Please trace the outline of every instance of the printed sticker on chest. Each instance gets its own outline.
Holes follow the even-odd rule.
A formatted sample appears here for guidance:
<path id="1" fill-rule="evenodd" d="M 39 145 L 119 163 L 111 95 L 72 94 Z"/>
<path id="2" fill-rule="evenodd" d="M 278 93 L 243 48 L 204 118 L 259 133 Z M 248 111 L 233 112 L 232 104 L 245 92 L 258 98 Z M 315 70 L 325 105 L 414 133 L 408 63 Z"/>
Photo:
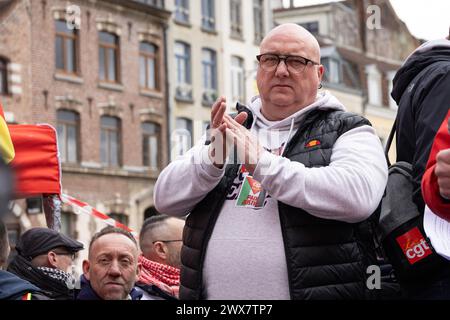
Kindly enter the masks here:
<path id="1" fill-rule="evenodd" d="M 251 208 L 256 209 L 260 209 L 264 207 L 264 203 L 266 196 L 266 192 L 262 188 L 261 184 L 251 176 L 247 173 L 244 177 L 244 180 L 241 187 L 236 204 L 237 207 Z"/>

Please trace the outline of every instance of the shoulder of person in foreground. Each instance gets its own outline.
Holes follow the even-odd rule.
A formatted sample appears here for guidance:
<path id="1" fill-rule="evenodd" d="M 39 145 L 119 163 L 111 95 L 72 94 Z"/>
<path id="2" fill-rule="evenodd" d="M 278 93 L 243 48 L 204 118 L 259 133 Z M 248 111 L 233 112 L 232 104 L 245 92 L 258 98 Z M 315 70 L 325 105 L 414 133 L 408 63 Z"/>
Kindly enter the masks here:
<path id="1" fill-rule="evenodd" d="M 450 200 L 446 199 L 441 195 L 436 172 L 438 153 L 443 150 L 450 149 L 450 133 L 449 131 L 450 109 L 435 138 L 427 165 L 425 173 L 422 180 L 422 194 L 425 202 L 435 214 L 446 220 L 450 221 Z"/>
<path id="2" fill-rule="evenodd" d="M 53 300 L 45 295 L 43 291 L 29 282 L 7 271 L 0 270 L 0 300 Z"/>

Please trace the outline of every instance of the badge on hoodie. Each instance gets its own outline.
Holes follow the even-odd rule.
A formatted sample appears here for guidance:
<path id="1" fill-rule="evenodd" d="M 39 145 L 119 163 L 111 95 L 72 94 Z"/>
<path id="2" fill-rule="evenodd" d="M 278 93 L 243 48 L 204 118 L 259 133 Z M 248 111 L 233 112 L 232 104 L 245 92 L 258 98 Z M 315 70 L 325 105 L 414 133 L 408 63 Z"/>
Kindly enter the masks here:
<path id="1" fill-rule="evenodd" d="M 247 174 L 244 179 L 237 201 L 236 206 L 239 207 L 244 207 L 256 209 L 261 209 L 264 205 L 264 201 L 266 197 L 266 192 L 262 188 L 261 184 L 251 176 Z"/>

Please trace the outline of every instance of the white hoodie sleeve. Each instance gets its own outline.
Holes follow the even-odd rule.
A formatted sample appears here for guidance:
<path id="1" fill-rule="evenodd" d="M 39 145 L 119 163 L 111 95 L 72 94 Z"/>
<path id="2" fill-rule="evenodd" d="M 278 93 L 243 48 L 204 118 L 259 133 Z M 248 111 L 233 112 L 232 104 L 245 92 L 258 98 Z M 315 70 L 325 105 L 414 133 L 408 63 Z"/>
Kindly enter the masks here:
<path id="1" fill-rule="evenodd" d="M 224 174 L 225 170 L 216 168 L 209 160 L 208 153 L 209 146 L 204 145 L 205 138 L 197 144 L 183 156 L 175 160 L 171 163 L 161 172 L 155 185 L 154 194 L 154 201 L 155 207 L 158 212 L 173 216 L 182 216 L 188 214 L 220 181 Z"/>
<path id="2" fill-rule="evenodd" d="M 307 168 L 302 164 L 268 152 L 264 152 L 255 169 L 254 178 L 261 182 L 263 188 L 274 198 L 293 207 L 301 208 L 313 215 L 321 218 L 354 223 L 367 219 L 377 207 L 382 197 L 387 181 L 387 166 L 381 143 L 373 128 L 369 126 L 363 126 L 351 130 L 340 136 L 333 147 L 329 166 L 316 168 Z"/>

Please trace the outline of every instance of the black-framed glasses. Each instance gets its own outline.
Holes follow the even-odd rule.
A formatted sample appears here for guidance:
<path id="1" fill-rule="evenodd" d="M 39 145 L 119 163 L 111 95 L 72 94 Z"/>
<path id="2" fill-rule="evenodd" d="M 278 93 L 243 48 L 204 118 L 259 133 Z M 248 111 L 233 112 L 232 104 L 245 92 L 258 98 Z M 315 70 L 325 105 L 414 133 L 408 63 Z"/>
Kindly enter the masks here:
<path id="1" fill-rule="evenodd" d="M 182 239 L 179 239 L 175 240 L 156 240 L 151 243 L 154 244 L 156 242 L 163 242 L 167 243 L 174 242 L 179 242 L 183 241 Z"/>
<path id="2" fill-rule="evenodd" d="M 76 256 L 76 253 L 67 252 L 63 252 L 51 251 L 57 255 L 65 255 L 70 256 L 72 260 L 75 260 Z"/>
<path id="3" fill-rule="evenodd" d="M 280 55 L 271 53 L 262 54 L 257 56 L 256 57 L 262 69 L 269 72 L 276 70 L 281 60 L 284 62 L 289 72 L 296 73 L 302 73 L 305 69 L 309 62 L 313 65 L 318 65 L 320 64 L 309 59 L 305 58 L 301 56 L 291 55 Z"/>

